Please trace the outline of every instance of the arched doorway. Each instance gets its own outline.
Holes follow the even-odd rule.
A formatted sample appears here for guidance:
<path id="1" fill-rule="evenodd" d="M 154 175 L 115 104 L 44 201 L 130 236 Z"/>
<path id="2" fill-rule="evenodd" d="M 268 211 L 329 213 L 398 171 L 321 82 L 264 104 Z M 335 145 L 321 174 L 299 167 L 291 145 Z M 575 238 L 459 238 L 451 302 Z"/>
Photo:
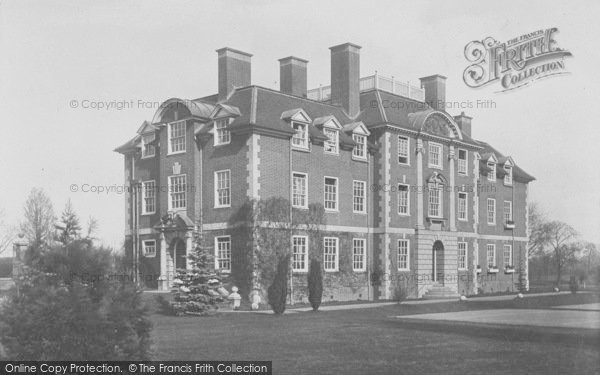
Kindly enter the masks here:
<path id="1" fill-rule="evenodd" d="M 444 248 L 443 244 L 440 240 L 436 240 L 433 245 L 432 250 L 432 266 L 433 264 L 432 271 L 433 271 L 432 275 L 434 283 L 443 284 L 444 276 Z"/>
<path id="2" fill-rule="evenodd" d="M 176 269 L 186 269 L 186 246 L 185 241 L 179 238 L 174 238 L 171 242 L 167 259 L 167 270 L 170 275 L 176 275 Z"/>

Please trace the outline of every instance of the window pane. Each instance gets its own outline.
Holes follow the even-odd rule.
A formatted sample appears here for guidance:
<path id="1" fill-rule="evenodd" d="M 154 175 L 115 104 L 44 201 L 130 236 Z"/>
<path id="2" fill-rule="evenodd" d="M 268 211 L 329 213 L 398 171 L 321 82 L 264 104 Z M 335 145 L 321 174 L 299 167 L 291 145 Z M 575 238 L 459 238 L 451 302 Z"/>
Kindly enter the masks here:
<path id="1" fill-rule="evenodd" d="M 337 210 L 337 179 L 331 178 L 325 178 L 325 189 L 324 203 L 325 209 L 332 210 Z"/>
<path id="2" fill-rule="evenodd" d="M 231 238 L 228 236 L 225 237 L 217 237 L 216 242 L 217 240 L 217 265 L 218 269 L 226 271 L 231 271 Z"/>
<path id="3" fill-rule="evenodd" d="M 216 172 L 216 185 L 217 207 L 228 206 L 231 204 L 230 179 L 230 171 L 220 171 Z"/>
<path id="4" fill-rule="evenodd" d="M 170 143 L 171 152 L 180 152 L 185 151 L 185 146 L 186 136 L 185 132 L 186 130 L 185 121 L 178 121 L 180 122 L 170 123 Z"/>
<path id="5" fill-rule="evenodd" d="M 306 237 L 300 236 L 293 236 L 292 263 L 292 267 L 293 271 L 307 271 L 307 250 Z"/>
<path id="6" fill-rule="evenodd" d="M 293 206 L 296 207 L 307 208 L 307 184 L 306 175 L 302 174 L 294 173 L 293 176 L 293 185 L 292 189 L 293 189 L 292 193 L 293 197 Z"/>
<path id="7" fill-rule="evenodd" d="M 155 186 L 155 181 L 147 181 L 143 183 L 143 213 L 151 213 L 155 212 L 155 195 L 156 191 Z"/>
<path id="8" fill-rule="evenodd" d="M 365 212 L 365 181 L 353 181 L 353 212 Z"/>
<path id="9" fill-rule="evenodd" d="M 354 134 L 353 137 L 354 142 L 355 141 L 356 145 L 353 150 L 353 154 L 355 157 L 362 158 L 366 158 L 366 137 L 362 135 L 358 135 Z"/>
<path id="10" fill-rule="evenodd" d="M 353 239 L 353 271 L 365 271 L 365 239 Z"/>
<path id="11" fill-rule="evenodd" d="M 408 156 L 409 158 L 408 149 L 409 149 L 408 145 L 409 141 L 407 137 L 402 136 L 398 136 L 398 159 L 399 163 L 406 164 L 408 164 L 409 161 Z"/>
<path id="12" fill-rule="evenodd" d="M 324 269 L 327 271 L 337 271 L 337 252 L 338 248 L 337 244 L 338 238 L 324 237 L 324 255 L 323 259 Z"/>
<path id="13" fill-rule="evenodd" d="M 409 197 L 408 186 L 406 185 L 398 185 L 398 213 L 402 215 L 408 215 L 409 213 Z"/>
<path id="14" fill-rule="evenodd" d="M 404 270 L 409 268 L 408 260 L 409 254 L 408 244 L 408 240 L 403 239 L 398 241 L 398 269 L 402 269 Z"/>
<path id="15" fill-rule="evenodd" d="M 186 175 L 181 175 L 177 176 L 170 176 L 170 185 L 171 205 L 171 209 L 177 209 L 186 208 Z"/>
<path id="16" fill-rule="evenodd" d="M 338 132 L 339 131 L 326 128 L 324 129 L 324 133 L 327 137 L 329 139 L 325 141 L 324 146 L 325 151 L 331 153 L 338 153 Z"/>
<path id="17" fill-rule="evenodd" d="M 467 151 L 465 150 L 459 150 L 458 153 L 458 173 L 463 174 L 467 174 Z"/>

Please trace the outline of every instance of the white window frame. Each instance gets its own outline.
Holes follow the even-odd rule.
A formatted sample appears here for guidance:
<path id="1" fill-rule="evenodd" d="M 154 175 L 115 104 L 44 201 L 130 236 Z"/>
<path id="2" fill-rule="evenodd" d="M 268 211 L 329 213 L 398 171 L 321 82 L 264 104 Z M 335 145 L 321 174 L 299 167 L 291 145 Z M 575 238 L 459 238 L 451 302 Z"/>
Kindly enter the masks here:
<path id="1" fill-rule="evenodd" d="M 352 136 L 353 140 L 356 144 L 353 149 L 353 153 L 352 154 L 353 158 L 359 159 L 362 160 L 366 160 L 367 158 L 367 136 L 360 134 L 353 134 Z"/>
<path id="2" fill-rule="evenodd" d="M 512 245 L 508 244 L 504 244 L 503 247 L 503 264 L 505 268 L 509 266 L 513 267 L 513 262 Z M 507 260 L 507 253 L 508 255 L 508 263 Z"/>
<path id="3" fill-rule="evenodd" d="M 232 196 L 231 195 L 231 188 L 232 184 L 231 177 L 231 170 L 228 169 L 224 170 L 214 171 L 214 208 L 222 208 L 231 207 Z M 224 173 L 228 176 L 227 183 L 228 181 L 228 187 L 224 188 L 219 187 L 219 174 Z M 229 202 L 221 203 L 221 197 L 218 192 L 223 191 L 227 191 L 227 194 L 225 198 L 227 198 Z"/>
<path id="4" fill-rule="evenodd" d="M 156 141 L 156 133 L 152 132 L 149 133 L 146 133 L 141 135 L 142 143 L 142 154 L 141 158 L 143 159 L 155 157 L 156 155 L 156 149 L 155 145 L 149 143 Z M 152 137 L 152 139 L 150 140 L 146 140 L 147 137 Z M 152 150 L 152 152 L 147 152 L 148 150 Z"/>
<path id="5" fill-rule="evenodd" d="M 410 189 L 408 184 L 398 184 L 398 192 L 397 196 L 398 202 L 398 214 L 402 216 L 410 216 Z M 402 212 L 401 208 L 403 207 L 401 204 L 403 200 L 401 196 L 404 191 L 406 192 L 405 206 L 406 212 Z M 402 191 L 401 187 L 407 189 Z"/>
<path id="6" fill-rule="evenodd" d="M 339 181 L 337 177 L 325 176 L 324 179 L 324 191 L 323 189 L 324 195 L 324 207 L 326 211 L 333 212 L 339 211 Z M 335 207 L 333 208 L 328 208 L 327 205 L 328 202 L 331 202 L 331 200 L 327 200 L 327 179 L 334 179 L 335 181 Z"/>
<path id="7" fill-rule="evenodd" d="M 428 142 L 428 167 L 430 168 L 443 169 L 443 145 L 435 142 Z M 438 164 L 434 164 L 432 154 L 433 154 L 432 149 L 436 149 L 434 148 L 438 148 L 439 151 L 438 156 Z"/>
<path id="8" fill-rule="evenodd" d="M 292 237 L 292 256 L 291 260 L 292 268 L 292 272 L 308 272 L 308 237 L 301 235 L 296 235 Z M 302 267 L 298 267 L 298 265 L 302 265 Z"/>
<path id="9" fill-rule="evenodd" d="M 402 165 L 410 165 L 410 138 L 406 136 L 400 135 L 398 137 L 398 163 Z M 405 153 L 403 153 L 401 145 L 402 141 L 406 141 L 406 149 Z M 402 162 L 399 158 L 405 158 L 406 162 Z"/>
<path id="10" fill-rule="evenodd" d="M 339 239 L 336 237 L 323 237 L 323 264 L 325 272 L 337 272 L 339 269 Z M 335 244 L 334 253 L 329 255 L 328 251 L 331 247 L 329 241 L 331 241 Z M 333 261 L 335 267 L 329 267 Z M 329 258 L 327 257 L 333 257 L 333 260 Z"/>
<path id="11" fill-rule="evenodd" d="M 226 145 L 231 143 L 231 134 L 227 127 L 230 123 L 231 118 L 221 118 L 223 119 L 218 119 L 214 121 L 214 146 L 219 146 Z"/>
<path id="12" fill-rule="evenodd" d="M 168 124 L 167 128 L 168 138 L 168 155 L 180 154 L 186 152 L 187 134 L 187 126 L 185 120 L 178 120 L 180 121 L 175 121 Z M 178 138 L 183 138 L 183 149 L 177 150 L 173 150 L 173 137 L 172 139 L 173 128 L 183 124 L 183 136 L 179 136 Z"/>
<path id="13" fill-rule="evenodd" d="M 219 270 L 224 273 L 231 273 L 232 257 L 232 244 L 230 235 L 225 235 L 223 236 L 215 236 L 214 241 L 214 246 L 215 252 L 214 256 L 215 260 L 215 270 Z M 222 244 L 227 244 L 227 248 L 220 248 L 219 245 Z M 227 255 L 227 257 L 221 257 L 222 254 Z M 228 267 L 222 267 L 222 265 L 228 265 Z M 219 241 L 223 239 L 225 241 Z"/>
<path id="14" fill-rule="evenodd" d="M 495 244 L 487 244 L 486 247 L 486 258 L 487 268 L 489 269 L 493 267 L 497 267 L 496 260 L 496 248 Z M 492 258 L 494 262 L 490 263 L 490 262 L 490 258 Z M 490 254 L 490 250 L 491 252 L 491 257 Z"/>
<path id="15" fill-rule="evenodd" d="M 468 262 L 467 247 L 468 249 L 467 242 L 457 242 L 457 258 L 458 270 L 466 270 L 467 268 Z"/>
<path id="16" fill-rule="evenodd" d="M 367 212 L 367 206 L 366 208 L 367 201 L 366 181 L 357 180 L 353 180 L 353 213 L 359 213 L 363 214 Z M 358 191 L 362 191 L 362 196 L 357 195 L 357 185 L 361 186 Z M 362 209 L 357 209 L 357 205 L 362 206 Z"/>
<path id="17" fill-rule="evenodd" d="M 488 171 L 487 180 L 490 181 L 496 181 L 496 163 L 494 162 L 489 162 L 488 161 L 487 166 L 492 170 Z"/>
<path id="18" fill-rule="evenodd" d="M 504 177 L 504 184 L 509 186 L 513 184 L 513 168 L 510 166 L 505 166 L 504 168 L 506 173 Z"/>
<path id="19" fill-rule="evenodd" d="M 457 168 L 458 174 L 466 176 L 468 175 L 468 150 L 464 149 L 458 149 L 457 156 L 458 163 Z M 466 158 L 462 159 L 460 157 L 461 152 L 464 152 Z"/>
<path id="20" fill-rule="evenodd" d="M 443 218 L 443 187 L 444 185 L 436 183 L 430 183 L 428 187 L 428 216 L 434 218 Z M 438 210 L 437 215 L 433 213 L 432 206 L 433 202 L 432 201 L 433 196 L 432 197 L 432 193 L 437 192 Z"/>
<path id="21" fill-rule="evenodd" d="M 468 194 L 465 192 L 458 192 L 457 203 L 457 216 L 459 221 L 468 221 Z M 465 203 L 464 204 L 461 211 L 461 201 Z M 461 196 L 465 196 L 462 199 Z M 461 217 L 461 214 L 463 214 L 463 217 Z"/>
<path id="22" fill-rule="evenodd" d="M 406 239 L 398 239 L 397 244 L 397 267 L 399 271 L 406 271 L 410 270 L 410 240 Z M 401 250 L 406 251 L 406 253 L 401 253 Z M 402 263 L 405 263 L 405 267 L 402 267 Z M 407 259 L 403 259 L 404 256 Z"/>
<path id="23" fill-rule="evenodd" d="M 300 208 L 307 209 L 308 207 L 308 176 L 306 173 L 298 172 L 292 172 L 292 206 L 296 208 Z M 298 190 L 297 192 L 295 181 L 296 183 L 296 178 L 302 178 L 304 182 L 303 185 L 304 194 L 302 196 Z M 303 200 L 303 204 L 297 204 L 297 197 Z"/>
<path id="24" fill-rule="evenodd" d="M 330 154 L 339 155 L 339 130 L 333 129 L 327 127 L 323 127 L 323 132 L 328 139 L 324 141 L 323 148 L 325 153 Z"/>
<path id="25" fill-rule="evenodd" d="M 142 252 L 144 257 L 156 257 L 156 251 L 157 253 L 156 244 L 156 240 L 151 239 L 153 240 L 143 240 L 142 243 Z M 151 251 L 147 250 L 149 249 L 154 249 Z"/>
<path id="26" fill-rule="evenodd" d="M 148 180 L 142 182 L 142 215 L 148 215 L 156 213 L 156 193 L 157 193 L 155 180 Z M 153 209 L 148 211 L 148 199 L 151 199 L 151 205 Z M 151 192 L 151 196 L 147 196 L 149 192 Z M 151 188 L 147 188 L 150 186 L 151 184 Z"/>
<path id="27" fill-rule="evenodd" d="M 496 199 L 492 198 L 488 198 L 486 208 L 487 206 L 487 224 L 490 225 L 496 225 Z"/>
<path id="28" fill-rule="evenodd" d="M 503 204 L 503 212 L 504 222 L 506 223 L 509 221 L 513 221 L 513 206 L 512 201 L 504 201 Z M 508 208 L 508 213 L 507 210 L 507 206 Z M 508 206 L 507 204 L 508 202 Z"/>
<path id="29" fill-rule="evenodd" d="M 362 272 L 366 271 L 366 238 L 352 238 L 352 266 L 354 272 Z"/>
<path id="30" fill-rule="evenodd" d="M 168 208 L 169 211 L 178 210 L 186 210 L 187 206 L 187 174 L 180 174 L 168 176 L 168 189 L 169 191 Z M 174 188 L 173 179 L 183 177 L 183 190 L 179 190 L 175 191 Z M 175 208 L 174 201 L 175 194 L 183 194 L 183 205 Z"/>
<path id="31" fill-rule="evenodd" d="M 296 121 L 292 121 L 291 125 L 293 130 L 294 130 L 294 134 L 292 138 L 292 146 L 296 148 L 304 149 L 305 150 L 309 149 L 309 145 L 308 124 L 302 122 Z M 296 125 L 304 129 L 303 133 L 303 137 L 297 136 L 300 134 L 299 130 L 295 128 Z"/>

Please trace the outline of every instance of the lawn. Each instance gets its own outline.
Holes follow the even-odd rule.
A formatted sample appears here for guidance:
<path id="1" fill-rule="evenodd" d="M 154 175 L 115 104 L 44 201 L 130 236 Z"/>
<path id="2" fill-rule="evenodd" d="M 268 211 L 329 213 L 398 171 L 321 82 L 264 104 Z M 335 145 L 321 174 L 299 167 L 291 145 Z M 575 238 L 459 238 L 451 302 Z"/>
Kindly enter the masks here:
<path id="1" fill-rule="evenodd" d="M 398 305 L 358 310 L 298 313 L 279 316 L 251 313 L 225 313 L 209 318 L 189 317 L 179 318 L 153 314 L 155 350 L 155 360 L 273 360 L 275 374 L 335 374 L 464 373 L 600 373 L 599 332 L 517 327 L 509 328 L 466 324 L 403 322 L 391 317 L 396 315 L 498 308 L 542 308 L 546 306 L 584 303 L 598 301 L 598 295 L 580 294 L 541 297 L 515 302 L 507 301 L 487 302 L 483 301 L 438 303 L 423 305 Z"/>

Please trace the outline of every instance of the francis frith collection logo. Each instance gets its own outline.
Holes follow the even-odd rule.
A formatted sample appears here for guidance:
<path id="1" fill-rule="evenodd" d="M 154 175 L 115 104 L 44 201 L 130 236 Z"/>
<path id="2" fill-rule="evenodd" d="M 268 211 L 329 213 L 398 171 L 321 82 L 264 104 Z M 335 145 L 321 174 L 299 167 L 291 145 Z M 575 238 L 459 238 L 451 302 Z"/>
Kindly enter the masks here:
<path id="1" fill-rule="evenodd" d="M 559 48 L 555 38 L 558 28 L 550 28 L 544 30 L 542 29 L 514 38 L 502 43 L 491 37 L 486 38 L 480 41 L 473 41 L 466 45 L 464 55 L 471 64 L 465 70 L 463 74 L 464 81 L 469 87 L 478 88 L 498 81 L 501 86 L 500 91 L 506 91 L 522 87 L 542 78 L 567 74 L 564 59 L 573 55 L 569 51 Z"/>

